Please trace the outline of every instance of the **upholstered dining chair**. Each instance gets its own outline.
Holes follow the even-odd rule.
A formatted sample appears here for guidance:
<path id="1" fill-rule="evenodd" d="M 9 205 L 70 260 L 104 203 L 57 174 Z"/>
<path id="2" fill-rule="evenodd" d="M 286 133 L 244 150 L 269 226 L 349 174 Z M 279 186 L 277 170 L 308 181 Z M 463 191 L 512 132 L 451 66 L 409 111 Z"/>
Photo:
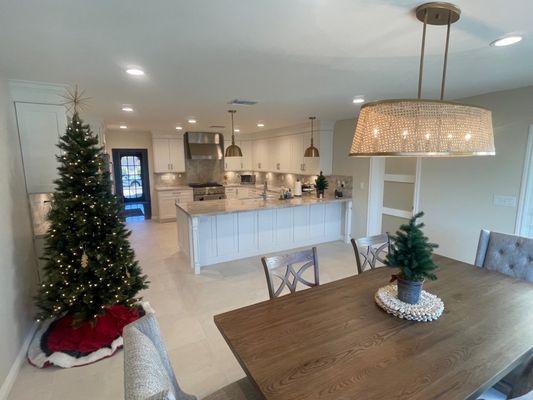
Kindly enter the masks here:
<path id="1" fill-rule="evenodd" d="M 266 276 L 269 294 L 271 299 L 278 297 L 283 294 L 284 289 L 288 289 L 291 293 L 295 293 L 298 283 L 310 287 L 319 286 L 319 267 L 316 246 L 310 249 L 287 254 L 261 258 L 264 270 Z M 302 275 L 309 267 L 313 267 L 314 275 L 314 282 L 307 281 Z M 279 284 L 276 283 L 279 279 Z"/>
<path id="2" fill-rule="evenodd" d="M 490 231 L 482 229 L 480 234 L 475 261 L 476 266 L 499 272 L 518 279 L 533 282 L 533 239 Z"/>
<path id="3" fill-rule="evenodd" d="M 125 400 L 197 400 L 197 397 L 186 393 L 180 388 L 171 365 L 164 343 L 162 339 L 157 321 L 154 314 L 150 313 L 126 326 L 123 331 L 124 347 L 124 374 Z M 261 397 L 248 379 L 244 378 L 207 396 L 202 400 L 259 400 Z"/>
<path id="4" fill-rule="evenodd" d="M 373 269 L 385 263 L 385 256 L 390 250 L 390 238 L 387 232 L 378 235 L 356 239 L 351 239 L 352 246 L 355 254 L 358 274 L 362 274 L 366 269 Z M 376 263 L 380 263 L 377 266 Z"/>

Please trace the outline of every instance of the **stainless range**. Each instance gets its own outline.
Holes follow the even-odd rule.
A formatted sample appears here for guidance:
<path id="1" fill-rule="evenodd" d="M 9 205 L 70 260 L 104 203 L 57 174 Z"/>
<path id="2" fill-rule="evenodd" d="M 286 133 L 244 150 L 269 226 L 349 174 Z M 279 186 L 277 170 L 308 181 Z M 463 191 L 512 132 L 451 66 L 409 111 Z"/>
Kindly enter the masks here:
<path id="1" fill-rule="evenodd" d="M 188 185 L 193 188 L 193 197 L 194 201 L 204 201 L 211 200 L 226 199 L 225 190 L 223 185 L 216 183 L 210 182 L 208 183 L 193 183 Z"/>

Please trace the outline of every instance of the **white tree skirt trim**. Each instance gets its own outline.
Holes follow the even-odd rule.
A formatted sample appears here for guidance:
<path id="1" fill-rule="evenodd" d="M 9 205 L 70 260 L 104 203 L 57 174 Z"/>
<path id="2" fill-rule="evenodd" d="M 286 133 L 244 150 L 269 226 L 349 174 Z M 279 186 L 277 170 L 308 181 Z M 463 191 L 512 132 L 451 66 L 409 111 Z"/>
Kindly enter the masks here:
<path id="1" fill-rule="evenodd" d="M 48 356 L 41 350 L 41 340 L 42 336 L 47 330 L 53 320 L 46 320 L 41 325 L 33 338 L 28 350 L 28 359 L 31 364 L 39 368 L 43 368 L 51 364 L 64 368 L 68 368 L 80 366 L 93 363 L 99 360 L 113 355 L 123 344 L 123 340 L 122 336 L 115 339 L 109 347 L 104 347 L 82 357 L 77 358 L 63 352 L 54 352 Z M 154 311 L 148 302 L 140 302 L 139 305 L 143 308 L 146 313 L 154 313 Z"/>
<path id="2" fill-rule="evenodd" d="M 375 300 L 378 305 L 388 313 L 403 319 L 425 322 L 436 320 L 441 316 L 444 310 L 444 304 L 440 298 L 426 291 L 422 290 L 419 302 L 415 304 L 406 303 L 398 299 L 397 294 L 397 286 L 395 283 L 379 288 L 375 295 Z"/>

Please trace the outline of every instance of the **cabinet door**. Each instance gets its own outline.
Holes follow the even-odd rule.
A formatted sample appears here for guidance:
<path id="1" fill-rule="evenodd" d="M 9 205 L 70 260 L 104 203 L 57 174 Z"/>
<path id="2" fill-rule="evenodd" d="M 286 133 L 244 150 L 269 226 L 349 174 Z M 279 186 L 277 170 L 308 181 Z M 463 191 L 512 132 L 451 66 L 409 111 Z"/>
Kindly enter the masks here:
<path id="1" fill-rule="evenodd" d="M 168 139 L 169 147 L 169 156 L 170 170 L 174 172 L 185 172 L 185 160 L 184 151 L 183 138 L 178 138 L 174 139 Z"/>
<path id="2" fill-rule="evenodd" d="M 241 148 L 243 153 L 242 166 L 241 170 L 245 171 L 249 171 L 254 169 L 253 166 L 253 155 L 252 142 L 248 140 L 246 141 L 242 141 L 241 144 Z"/>
<path id="3" fill-rule="evenodd" d="M 253 168 L 254 170 L 263 171 L 265 170 L 264 160 L 263 162 L 264 156 L 263 154 L 264 150 L 264 140 L 260 139 L 253 142 L 253 164 L 254 162 Z"/>
<path id="4" fill-rule="evenodd" d="M 304 150 L 304 135 L 298 134 L 299 135 L 294 135 L 290 137 L 291 143 L 291 172 L 298 174 L 303 174 L 304 156 L 303 158 Z"/>
<path id="5" fill-rule="evenodd" d="M 159 219 L 162 220 L 175 218 L 176 216 L 175 204 L 176 198 L 161 191 L 158 195 L 159 215 Z"/>
<path id="6" fill-rule="evenodd" d="M 153 142 L 154 169 L 154 172 L 159 173 L 170 172 L 170 160 L 169 139 L 154 139 Z"/>
<path id="7" fill-rule="evenodd" d="M 290 136 L 285 136 L 277 138 L 277 142 L 276 151 L 278 155 L 279 153 L 278 160 L 277 171 L 281 172 L 286 173 L 292 172 L 292 144 Z"/>
<path id="8" fill-rule="evenodd" d="M 61 153 L 57 147 L 59 137 L 65 133 L 67 124 L 64 106 L 24 103 L 15 103 L 19 132 L 28 194 L 30 193 L 53 192 L 54 188 L 53 182 L 57 177 L 57 170 L 58 164 L 55 156 Z"/>

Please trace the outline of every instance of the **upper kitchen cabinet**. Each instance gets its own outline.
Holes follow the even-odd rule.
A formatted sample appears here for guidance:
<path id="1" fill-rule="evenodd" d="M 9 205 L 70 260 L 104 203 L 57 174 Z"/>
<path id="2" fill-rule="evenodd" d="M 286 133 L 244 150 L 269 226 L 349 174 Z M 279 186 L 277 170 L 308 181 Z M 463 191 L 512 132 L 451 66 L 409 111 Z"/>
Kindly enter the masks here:
<path id="1" fill-rule="evenodd" d="M 241 162 L 242 164 L 240 170 L 247 171 L 253 170 L 253 148 L 252 141 L 250 140 L 242 140 L 239 145 L 241 148 L 243 155 Z"/>
<path id="2" fill-rule="evenodd" d="M 253 141 L 253 170 L 258 171 L 271 171 L 270 164 L 270 141 L 267 139 L 259 139 Z"/>
<path id="3" fill-rule="evenodd" d="M 294 156 L 292 147 L 293 139 L 289 136 L 279 136 L 271 139 L 269 144 L 270 146 L 270 152 L 272 160 L 271 163 L 271 167 L 274 172 L 287 173 L 293 172 L 293 160 Z"/>
<path id="4" fill-rule="evenodd" d="M 154 173 L 183 172 L 185 171 L 185 157 L 183 139 L 183 135 L 173 135 L 170 137 L 157 135 L 159 136 L 154 135 L 152 139 L 154 163 Z"/>
<path id="5" fill-rule="evenodd" d="M 57 170 L 58 164 L 55 157 L 61 153 L 57 146 L 59 142 L 59 137 L 65 133 L 67 124 L 64 105 L 36 104 L 21 102 L 15 102 L 16 115 L 19 132 L 27 189 L 27 193 L 46 193 L 54 191 L 54 181 L 58 176 Z"/>

